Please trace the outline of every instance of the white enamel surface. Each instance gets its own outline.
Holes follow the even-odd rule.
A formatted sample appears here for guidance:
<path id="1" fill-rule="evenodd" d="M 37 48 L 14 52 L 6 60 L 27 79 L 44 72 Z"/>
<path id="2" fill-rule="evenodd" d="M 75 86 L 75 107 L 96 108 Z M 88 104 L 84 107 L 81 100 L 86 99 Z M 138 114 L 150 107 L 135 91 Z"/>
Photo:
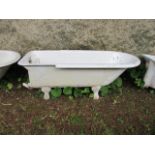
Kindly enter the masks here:
<path id="1" fill-rule="evenodd" d="M 147 65 L 147 70 L 145 74 L 144 79 L 145 85 L 143 86 L 148 87 L 155 88 L 155 56 L 153 55 L 146 55 L 146 54 L 142 56 L 145 58 Z"/>
<path id="2" fill-rule="evenodd" d="M 151 61 L 155 62 L 155 55 L 153 55 L 143 54 L 143 56 L 147 61 Z"/>
<path id="3" fill-rule="evenodd" d="M 54 67 L 48 67 L 44 66 L 46 67 L 25 67 L 27 68 L 29 72 L 29 76 L 31 85 L 31 87 L 37 87 L 35 88 L 42 86 L 47 87 L 49 86 L 54 87 L 77 86 L 77 87 L 90 86 L 106 85 L 110 83 L 118 77 L 125 69 L 107 69 L 109 70 L 103 69 L 58 69 Z"/>
<path id="4" fill-rule="evenodd" d="M 131 68 L 139 65 L 140 64 L 140 60 L 136 57 L 132 55 L 125 53 L 120 52 L 104 51 L 86 51 L 78 50 L 80 51 L 74 50 L 65 50 L 63 51 L 33 51 L 27 54 L 19 63 L 21 65 L 27 66 L 45 65 L 52 65 L 57 67 L 55 68 Z"/>
<path id="5" fill-rule="evenodd" d="M 135 67 L 140 64 L 140 60 L 136 57 L 132 55 L 124 53 L 118 52 L 93 51 L 32 51 L 25 55 L 22 60 L 19 61 L 19 65 L 23 65 L 28 70 L 30 82 L 26 87 L 41 88 L 44 93 L 44 99 L 48 99 L 49 97 L 48 93 L 50 89 L 48 88 L 57 87 L 65 87 L 69 86 L 74 87 L 83 87 L 87 86 L 92 87 L 94 94 L 94 99 L 98 99 L 99 87 L 107 85 L 111 83 L 116 79 L 128 68 Z"/>
<path id="6" fill-rule="evenodd" d="M 4 75 L 9 68 L 10 64 L 11 66 L 12 64 L 17 62 L 20 58 L 20 54 L 16 52 L 12 51 L 0 50 L 0 78 Z"/>

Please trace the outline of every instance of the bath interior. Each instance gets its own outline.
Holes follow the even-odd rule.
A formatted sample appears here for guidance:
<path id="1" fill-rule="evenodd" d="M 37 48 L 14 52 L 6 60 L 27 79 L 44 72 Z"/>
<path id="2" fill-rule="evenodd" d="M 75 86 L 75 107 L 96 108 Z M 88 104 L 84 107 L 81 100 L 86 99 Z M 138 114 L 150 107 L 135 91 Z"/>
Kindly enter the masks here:
<path id="1" fill-rule="evenodd" d="M 121 52 L 107 51 L 101 51 L 81 50 L 62 50 L 58 51 L 52 50 L 54 51 L 48 50 L 42 51 L 32 51 L 25 55 L 23 59 L 18 63 L 23 66 L 40 65 L 53 65 L 57 67 L 58 68 L 80 68 L 84 67 L 91 68 L 114 68 L 135 67 L 135 65 L 139 65 L 140 62 L 138 58 L 130 54 L 125 53 Z"/>

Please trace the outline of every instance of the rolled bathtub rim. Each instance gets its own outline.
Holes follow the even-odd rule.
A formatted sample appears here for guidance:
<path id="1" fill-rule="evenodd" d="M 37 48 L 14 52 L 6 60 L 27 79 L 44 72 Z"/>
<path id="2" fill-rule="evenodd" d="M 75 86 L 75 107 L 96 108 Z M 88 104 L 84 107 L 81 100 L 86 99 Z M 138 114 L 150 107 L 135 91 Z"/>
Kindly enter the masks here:
<path id="1" fill-rule="evenodd" d="M 133 68 L 139 66 L 141 62 L 139 58 L 136 56 L 132 54 L 126 52 L 116 51 L 110 51 L 94 50 L 93 50 L 35 50 L 31 51 L 26 54 L 25 55 L 19 62 L 18 60 L 18 65 L 28 67 L 30 67 L 34 66 L 32 67 L 39 66 L 37 67 L 44 66 L 52 66 L 59 69 L 63 68 L 61 69 L 69 68 L 67 69 L 72 68 L 73 70 L 73 68 L 77 69 L 76 68 L 82 69 L 87 68 L 85 69 L 90 68 L 90 69 L 93 68 L 107 69 L 110 68 L 108 69 L 116 68 L 114 69 L 127 68 Z M 26 64 L 24 61 L 28 58 L 29 58 L 30 55 L 35 52 L 39 52 L 37 51 L 42 52 L 51 51 L 51 52 L 53 51 L 58 52 L 62 51 L 69 52 L 76 51 L 81 52 L 79 51 L 83 52 L 87 52 L 89 51 L 90 53 L 93 52 L 103 52 L 111 54 L 114 53 L 120 54 L 127 55 L 131 57 L 133 57 L 135 62 L 131 64 L 125 63 L 120 64 L 122 63 L 120 63 L 114 66 L 112 63 L 106 64 L 98 64 L 94 65 L 94 63 L 92 66 L 92 63 L 88 64 L 90 63 L 85 64 L 79 63 L 67 63 L 69 64 L 65 63 L 45 64 L 44 63 L 38 64 L 33 64 L 35 63 L 32 64 L 28 63 L 28 60 Z"/>
<path id="2" fill-rule="evenodd" d="M 6 63 L 0 64 L 0 68 L 4 67 L 9 66 L 15 63 L 21 58 L 21 54 L 15 51 L 9 50 L 0 50 L 0 52 L 9 53 L 11 53 L 15 55 L 15 58 L 10 61 Z"/>
<path id="3" fill-rule="evenodd" d="M 155 55 L 151 54 L 142 54 L 143 57 L 147 60 L 155 62 Z"/>

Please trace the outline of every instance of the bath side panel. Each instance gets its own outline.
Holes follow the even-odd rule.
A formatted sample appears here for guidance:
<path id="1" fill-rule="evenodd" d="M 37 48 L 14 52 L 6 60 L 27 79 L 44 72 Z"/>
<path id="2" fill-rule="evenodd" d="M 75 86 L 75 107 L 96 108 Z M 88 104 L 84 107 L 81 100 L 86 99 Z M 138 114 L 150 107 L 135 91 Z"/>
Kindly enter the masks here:
<path id="1" fill-rule="evenodd" d="M 144 77 L 144 84 L 145 82 L 144 87 L 150 87 L 155 88 L 155 62 L 151 61 L 149 61 L 148 67 Z"/>
<path id="2" fill-rule="evenodd" d="M 48 66 L 35 66 L 33 67 L 27 67 L 29 73 L 30 85 L 30 86 L 35 88 L 42 87 L 60 87 L 71 86 L 75 87 L 94 86 L 98 86 L 107 85 L 111 83 L 125 71 L 125 69 L 58 69 L 54 67 Z"/>

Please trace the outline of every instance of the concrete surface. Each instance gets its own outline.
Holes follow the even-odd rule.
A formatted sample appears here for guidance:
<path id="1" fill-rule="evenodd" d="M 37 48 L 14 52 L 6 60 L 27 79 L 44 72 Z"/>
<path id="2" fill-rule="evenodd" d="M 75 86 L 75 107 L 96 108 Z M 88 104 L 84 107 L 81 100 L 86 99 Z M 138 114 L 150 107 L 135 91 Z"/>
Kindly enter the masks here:
<path id="1" fill-rule="evenodd" d="M 149 53 L 155 53 L 155 20 L 0 20 L 0 49 L 10 50 L 14 50 L 19 52 L 22 54 L 26 53 L 31 50 L 43 50 L 49 49 L 53 50 L 58 49 L 84 49 L 107 50 L 125 51 L 127 52 L 136 54 Z"/>

